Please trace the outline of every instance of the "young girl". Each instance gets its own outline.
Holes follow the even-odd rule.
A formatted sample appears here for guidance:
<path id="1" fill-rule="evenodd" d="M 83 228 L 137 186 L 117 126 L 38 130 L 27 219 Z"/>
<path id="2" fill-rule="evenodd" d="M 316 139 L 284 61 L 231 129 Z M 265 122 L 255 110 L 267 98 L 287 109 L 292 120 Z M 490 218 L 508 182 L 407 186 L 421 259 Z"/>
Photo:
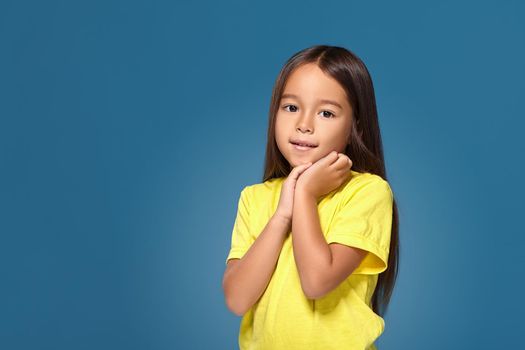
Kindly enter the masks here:
<path id="1" fill-rule="evenodd" d="M 240 327 L 239 344 L 241 350 L 376 349 L 374 342 L 382 333 L 385 325 L 382 316 L 386 310 L 396 280 L 398 260 L 398 230 L 397 209 L 392 191 L 387 181 L 372 80 L 365 65 L 356 55 L 344 48 L 324 45 L 311 47 L 296 53 L 286 62 L 276 81 L 271 100 L 266 158 L 263 182 L 244 187 L 240 194 L 223 283 L 226 305 L 235 315 L 243 316 Z"/>

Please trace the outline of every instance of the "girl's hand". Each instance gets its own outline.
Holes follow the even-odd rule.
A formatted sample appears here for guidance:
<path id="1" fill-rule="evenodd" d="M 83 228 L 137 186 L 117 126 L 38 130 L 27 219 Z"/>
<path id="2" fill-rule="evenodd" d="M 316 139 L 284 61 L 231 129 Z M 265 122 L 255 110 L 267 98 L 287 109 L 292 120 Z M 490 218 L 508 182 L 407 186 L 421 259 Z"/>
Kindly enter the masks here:
<path id="1" fill-rule="evenodd" d="M 298 191 L 302 191 L 316 199 L 332 191 L 342 185 L 351 175 L 350 168 L 351 170 L 352 162 L 349 157 L 342 153 L 338 153 L 333 151 L 316 162 L 306 171 L 303 173 L 297 183 L 296 187 Z"/>
<path id="2" fill-rule="evenodd" d="M 293 209 L 293 202 L 296 184 L 298 178 L 300 174 L 310 166 L 311 166 L 311 162 L 303 164 L 294 167 L 282 185 L 280 197 L 279 201 L 278 206 L 274 215 L 278 215 L 282 217 L 291 221 L 292 217 Z"/>

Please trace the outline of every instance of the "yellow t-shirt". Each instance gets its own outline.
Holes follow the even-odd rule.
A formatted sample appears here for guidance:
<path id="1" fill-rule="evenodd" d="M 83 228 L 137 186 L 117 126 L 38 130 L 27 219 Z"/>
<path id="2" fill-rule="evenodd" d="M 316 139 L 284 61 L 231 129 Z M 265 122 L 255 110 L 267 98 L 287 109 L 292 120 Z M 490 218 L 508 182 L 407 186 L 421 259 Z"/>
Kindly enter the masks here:
<path id="1" fill-rule="evenodd" d="M 361 173 L 351 170 L 352 175 L 343 185 L 318 199 L 318 210 L 321 228 L 327 243 L 335 242 L 363 249 L 369 252 L 354 272 L 335 289 L 317 300 L 308 299 L 303 293 L 293 254 L 292 240 L 294 235 L 290 233 L 284 242 L 275 270 L 263 295 L 243 316 L 240 326 L 239 341 L 240 350 L 285 350 L 376 349 L 373 342 L 384 332 L 384 320 L 371 309 L 371 298 L 377 283 L 378 274 L 387 269 L 392 219 L 393 194 L 388 183 L 379 176 L 371 173 Z M 276 210 L 284 177 L 271 179 L 263 183 L 246 186 L 241 192 L 231 239 L 231 248 L 226 260 L 243 257 Z"/>

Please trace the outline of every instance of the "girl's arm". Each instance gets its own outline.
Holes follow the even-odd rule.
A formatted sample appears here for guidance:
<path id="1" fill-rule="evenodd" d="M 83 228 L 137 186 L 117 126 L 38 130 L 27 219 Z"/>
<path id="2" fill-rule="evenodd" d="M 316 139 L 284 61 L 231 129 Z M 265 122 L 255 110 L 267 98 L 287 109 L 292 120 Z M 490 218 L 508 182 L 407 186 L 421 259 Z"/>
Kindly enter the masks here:
<path id="1" fill-rule="evenodd" d="M 293 238 L 293 251 L 304 294 L 310 299 L 319 299 L 334 289 L 356 269 L 367 254 L 366 250 L 335 243 L 327 244 L 321 228 L 316 199 L 308 195 L 298 187 L 295 193 L 292 224 Z"/>
<path id="2" fill-rule="evenodd" d="M 267 286 L 275 268 L 282 246 L 291 226 L 291 219 L 285 217 L 275 213 L 268 222 L 264 229 L 241 259 L 233 259 L 229 260 L 223 277 L 222 285 L 225 295 L 227 307 L 236 315 L 241 316 L 251 308 L 263 293 Z"/>

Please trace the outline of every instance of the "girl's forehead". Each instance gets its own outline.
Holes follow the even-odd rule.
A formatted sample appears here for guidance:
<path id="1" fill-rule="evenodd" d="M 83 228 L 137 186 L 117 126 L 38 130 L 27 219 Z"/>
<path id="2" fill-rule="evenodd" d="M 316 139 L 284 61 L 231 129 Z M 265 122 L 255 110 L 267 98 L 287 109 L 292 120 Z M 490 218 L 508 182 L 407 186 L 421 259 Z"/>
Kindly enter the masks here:
<path id="1" fill-rule="evenodd" d="M 316 64 L 308 64 L 296 68 L 289 76 L 285 84 L 284 93 L 290 93 L 295 95 L 299 94 L 307 96 L 309 93 L 313 93 L 317 96 L 322 96 L 319 94 L 328 94 L 334 97 L 344 97 L 345 93 L 343 88 L 337 80 L 323 72 Z"/>
<path id="2" fill-rule="evenodd" d="M 297 100 L 304 103 L 311 101 L 320 102 L 324 102 L 328 101 L 333 102 L 341 108 L 349 108 L 345 91 L 338 81 L 324 73 L 316 64 L 308 64 L 299 67 L 291 73 L 286 82 L 281 97 L 283 99 L 287 98 Z"/>

